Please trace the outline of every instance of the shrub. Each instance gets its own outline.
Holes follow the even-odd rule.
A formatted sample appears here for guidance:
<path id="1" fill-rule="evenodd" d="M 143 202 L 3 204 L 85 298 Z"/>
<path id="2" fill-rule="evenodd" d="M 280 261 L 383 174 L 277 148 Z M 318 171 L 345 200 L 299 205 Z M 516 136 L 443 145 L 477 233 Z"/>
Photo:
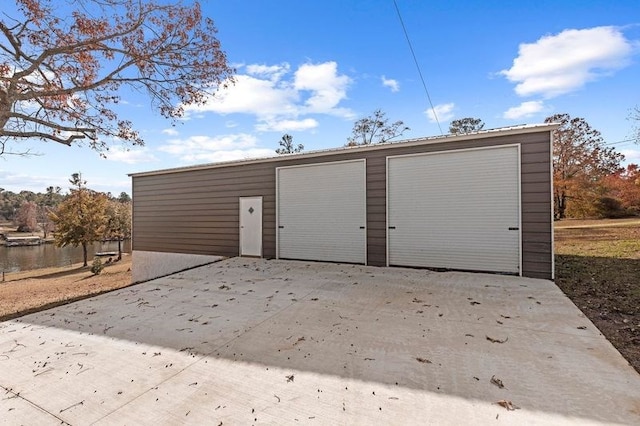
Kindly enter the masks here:
<path id="1" fill-rule="evenodd" d="M 91 268 L 91 272 L 95 275 L 99 275 L 102 271 L 104 268 L 104 266 L 102 262 L 99 258 L 95 258 L 92 264 Z"/>
<path id="2" fill-rule="evenodd" d="M 619 218 L 629 216 L 629 214 L 623 206 L 620 200 L 616 198 L 608 197 L 599 197 L 594 204 L 596 212 L 598 218 Z"/>

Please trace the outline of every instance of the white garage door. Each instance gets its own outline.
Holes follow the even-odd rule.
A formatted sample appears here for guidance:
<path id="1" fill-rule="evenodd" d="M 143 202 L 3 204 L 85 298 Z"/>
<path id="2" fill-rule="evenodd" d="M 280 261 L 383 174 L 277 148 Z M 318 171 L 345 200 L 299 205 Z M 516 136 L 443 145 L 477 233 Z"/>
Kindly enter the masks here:
<path id="1" fill-rule="evenodd" d="M 427 267 L 515 273 L 520 273 L 520 197 L 519 146 L 504 146 L 499 147 L 407 156 L 388 157 L 388 261 L 389 265 Z"/>
<path id="2" fill-rule="evenodd" d="M 365 160 L 358 160 L 281 168 L 277 168 L 277 198 L 278 258 L 358 263 L 366 263 L 366 226 Z"/>

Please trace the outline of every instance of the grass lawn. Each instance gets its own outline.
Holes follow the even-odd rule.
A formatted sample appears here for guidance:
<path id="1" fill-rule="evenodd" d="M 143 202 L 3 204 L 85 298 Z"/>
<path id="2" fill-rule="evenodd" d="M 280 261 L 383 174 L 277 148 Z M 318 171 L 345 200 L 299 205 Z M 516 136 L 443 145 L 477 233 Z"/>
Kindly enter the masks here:
<path id="1" fill-rule="evenodd" d="M 620 220 L 578 221 L 572 219 L 555 223 L 556 283 L 565 293 L 590 319 L 639 373 L 640 371 L 640 219 L 630 220 Z"/>

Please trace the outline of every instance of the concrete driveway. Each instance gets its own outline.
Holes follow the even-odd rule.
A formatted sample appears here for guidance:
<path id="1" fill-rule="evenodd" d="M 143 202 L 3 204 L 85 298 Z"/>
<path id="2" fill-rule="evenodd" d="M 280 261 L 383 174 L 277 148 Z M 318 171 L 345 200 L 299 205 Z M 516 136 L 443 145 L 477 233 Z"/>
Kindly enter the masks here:
<path id="1" fill-rule="evenodd" d="M 256 259 L 234 258 L 0 324 L 0 424 L 197 424 L 220 425 L 271 424 L 583 424 L 640 424 L 640 377 L 580 311 L 549 281 L 493 275 Z"/>

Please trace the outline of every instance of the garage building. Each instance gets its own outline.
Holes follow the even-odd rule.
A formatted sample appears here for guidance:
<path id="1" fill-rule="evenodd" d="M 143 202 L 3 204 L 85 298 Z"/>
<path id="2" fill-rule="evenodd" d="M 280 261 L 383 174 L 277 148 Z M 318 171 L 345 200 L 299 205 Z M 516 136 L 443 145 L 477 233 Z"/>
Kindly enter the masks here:
<path id="1" fill-rule="evenodd" d="M 553 124 L 538 124 L 364 146 L 348 147 L 261 159 L 209 164 L 133 174 L 133 279 L 139 281 L 211 261 L 213 256 L 247 256 L 351 263 L 378 266 L 401 266 L 505 273 L 553 280 L 552 178 L 551 133 L 557 126 Z"/>

